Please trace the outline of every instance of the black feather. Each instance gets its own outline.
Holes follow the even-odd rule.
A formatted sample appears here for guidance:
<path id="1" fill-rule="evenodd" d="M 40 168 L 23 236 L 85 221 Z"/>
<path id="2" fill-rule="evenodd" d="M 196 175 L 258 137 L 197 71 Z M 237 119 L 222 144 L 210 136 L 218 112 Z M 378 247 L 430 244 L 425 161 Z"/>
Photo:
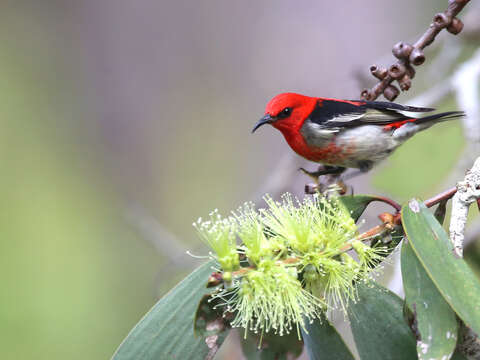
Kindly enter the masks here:
<path id="1" fill-rule="evenodd" d="M 390 102 L 376 101 L 360 101 L 366 104 L 360 106 L 364 107 L 379 110 L 398 110 L 408 112 L 430 112 L 435 110 L 434 108 L 418 107 L 408 106 Z"/>
<path id="2" fill-rule="evenodd" d="M 426 123 L 427 122 L 437 120 L 447 120 L 462 117 L 466 115 L 465 112 L 461 111 L 450 111 L 452 112 L 448 112 L 440 113 L 420 118 L 415 121 L 416 124 Z"/>
<path id="3" fill-rule="evenodd" d="M 357 104 L 339 100 L 329 99 L 320 99 L 315 108 L 309 116 L 309 120 L 325 128 L 338 128 L 353 127 L 365 124 L 386 125 L 405 120 L 413 118 L 405 115 L 397 111 L 414 112 L 429 112 L 436 109 L 430 108 L 406 106 L 390 102 L 374 101 L 365 101 L 357 100 L 351 101 Z M 371 109 L 374 114 L 367 113 Z"/>
<path id="4" fill-rule="evenodd" d="M 348 103 L 332 100 L 323 100 L 317 104 L 312 112 L 309 117 L 310 121 L 320 125 L 324 125 L 339 116 L 352 114 L 352 117 L 361 115 L 365 113 L 365 108 Z"/>

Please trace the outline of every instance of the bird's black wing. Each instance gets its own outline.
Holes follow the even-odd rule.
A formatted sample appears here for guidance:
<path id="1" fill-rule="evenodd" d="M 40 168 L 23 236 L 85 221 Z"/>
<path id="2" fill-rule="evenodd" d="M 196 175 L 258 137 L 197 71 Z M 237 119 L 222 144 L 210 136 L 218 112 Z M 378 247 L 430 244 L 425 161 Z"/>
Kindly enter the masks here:
<path id="1" fill-rule="evenodd" d="M 435 110 L 434 108 L 418 107 L 408 106 L 390 102 L 378 101 L 353 101 L 356 102 L 362 103 L 365 105 L 360 105 L 370 108 L 380 110 L 396 110 L 408 112 L 430 112 Z"/>
<path id="2" fill-rule="evenodd" d="M 329 99 L 319 99 L 315 108 L 309 116 L 310 121 L 319 125 L 325 128 L 338 128 L 353 127 L 366 124 L 381 125 L 386 125 L 413 118 L 400 113 L 399 111 L 410 112 L 428 112 L 435 109 L 406 106 L 390 102 L 370 101 L 352 101 Z"/>

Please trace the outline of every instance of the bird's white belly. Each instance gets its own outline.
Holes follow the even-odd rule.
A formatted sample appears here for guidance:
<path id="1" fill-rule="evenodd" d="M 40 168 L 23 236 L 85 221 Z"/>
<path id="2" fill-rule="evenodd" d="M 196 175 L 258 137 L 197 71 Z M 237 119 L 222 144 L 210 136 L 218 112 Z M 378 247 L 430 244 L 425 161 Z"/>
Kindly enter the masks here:
<path id="1" fill-rule="evenodd" d="M 382 160 L 391 154 L 399 144 L 396 140 L 392 138 L 392 131 L 385 131 L 382 126 L 366 125 L 357 128 L 349 129 L 338 134 L 335 140 L 337 145 L 341 147 L 351 146 L 352 148 L 349 155 L 345 159 L 345 165 L 349 167 L 359 167 L 357 163 L 364 161 L 370 161 L 374 163 Z"/>
<path id="2" fill-rule="evenodd" d="M 339 130 L 331 129 L 324 129 L 316 123 L 306 122 L 301 130 L 306 141 L 311 147 L 322 148 L 327 147 L 333 142 L 336 147 L 344 150 L 337 158 L 321 160 L 320 162 L 332 165 L 359 168 L 370 167 L 377 162 L 382 160 L 390 154 L 402 143 L 404 139 L 397 138 L 393 135 L 397 131 L 389 130 L 385 130 L 383 126 L 373 125 L 365 125 L 353 128 Z"/>

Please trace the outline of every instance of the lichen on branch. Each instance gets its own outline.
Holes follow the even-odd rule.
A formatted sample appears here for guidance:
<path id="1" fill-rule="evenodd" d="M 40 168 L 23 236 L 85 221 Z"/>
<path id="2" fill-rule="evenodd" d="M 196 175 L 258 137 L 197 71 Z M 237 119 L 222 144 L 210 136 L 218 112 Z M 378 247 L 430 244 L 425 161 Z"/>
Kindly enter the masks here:
<path id="1" fill-rule="evenodd" d="M 452 199 L 452 211 L 449 229 L 450 233 L 450 239 L 453 244 L 455 254 L 463 258 L 463 245 L 465 234 L 465 228 L 467 221 L 468 211 L 471 204 L 477 201 L 480 197 L 480 158 L 477 159 L 472 167 L 467 173 L 464 180 L 457 183 L 457 190 Z"/>

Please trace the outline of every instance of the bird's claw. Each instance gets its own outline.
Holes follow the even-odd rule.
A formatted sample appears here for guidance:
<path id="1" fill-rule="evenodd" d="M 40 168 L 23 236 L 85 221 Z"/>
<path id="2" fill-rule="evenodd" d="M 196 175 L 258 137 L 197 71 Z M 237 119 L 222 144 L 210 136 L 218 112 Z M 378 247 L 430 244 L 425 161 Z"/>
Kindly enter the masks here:
<path id="1" fill-rule="evenodd" d="M 307 184 L 305 187 L 305 193 L 309 194 L 313 194 L 318 192 L 325 193 L 335 192 L 336 193 L 342 195 L 346 194 L 348 190 L 348 186 L 340 179 L 340 174 L 346 169 L 340 167 L 320 166 L 317 171 L 310 172 L 305 169 L 301 166 L 298 170 L 302 172 L 306 175 L 310 177 L 314 182 L 313 184 Z M 327 179 L 325 184 L 320 183 L 320 175 L 330 175 Z"/>
<path id="2" fill-rule="evenodd" d="M 320 184 L 319 180 L 319 176 L 322 175 L 317 171 L 311 172 L 307 170 L 302 167 L 301 167 L 297 170 L 300 171 L 311 178 L 318 187 Z"/>

